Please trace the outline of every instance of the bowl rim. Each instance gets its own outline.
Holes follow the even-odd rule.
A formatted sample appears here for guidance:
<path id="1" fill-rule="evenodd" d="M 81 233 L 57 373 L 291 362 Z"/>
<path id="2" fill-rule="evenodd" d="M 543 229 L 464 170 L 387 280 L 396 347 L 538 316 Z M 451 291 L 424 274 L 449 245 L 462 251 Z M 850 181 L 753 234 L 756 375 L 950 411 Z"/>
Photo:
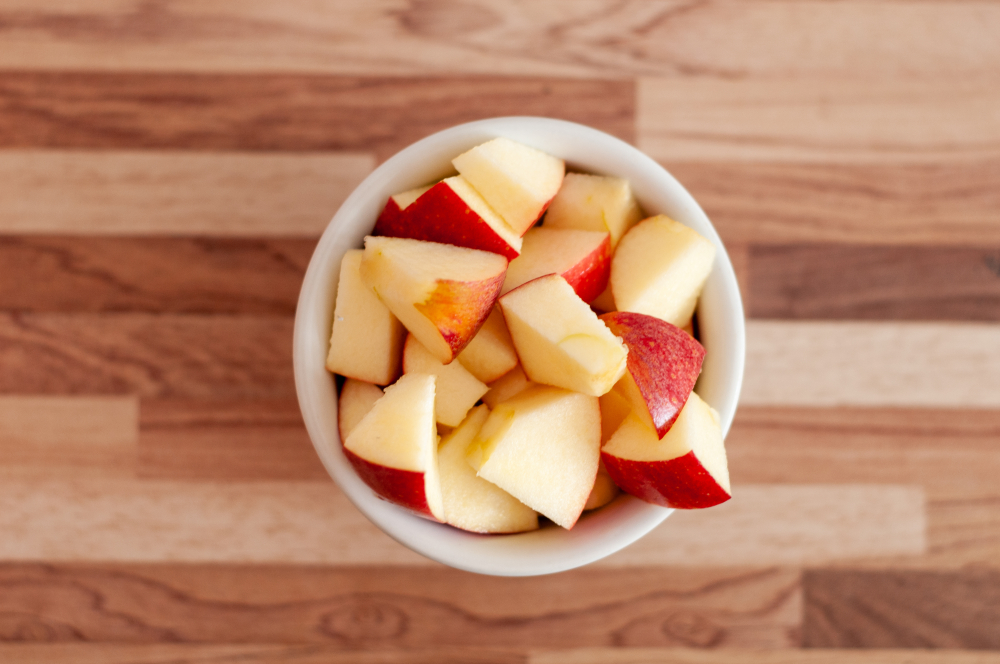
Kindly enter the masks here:
<path id="1" fill-rule="evenodd" d="M 450 159 L 475 145 L 500 135 L 528 143 L 567 160 L 567 170 L 589 160 L 582 146 L 606 156 L 611 169 L 583 169 L 628 178 L 642 204 L 642 190 L 654 187 L 656 196 L 671 203 L 644 209 L 648 216 L 671 208 L 670 216 L 694 228 L 716 245 L 717 255 L 705 292 L 712 288 L 712 316 L 720 316 L 731 327 L 717 362 L 726 378 L 708 401 L 718 410 L 726 436 L 736 410 L 745 361 L 745 322 L 741 298 L 732 263 L 713 225 L 690 193 L 661 165 L 629 143 L 594 128 L 569 121 L 529 116 L 504 116 L 460 124 L 438 131 L 404 148 L 373 170 L 342 203 L 323 233 L 310 260 L 297 303 L 293 335 L 293 368 L 299 405 L 309 437 L 327 472 L 348 498 L 377 527 L 403 545 L 435 561 L 466 571 L 499 576 L 530 576 L 564 571 L 594 562 L 628 546 L 660 524 L 673 510 L 651 505 L 624 494 L 602 509 L 586 514 L 570 532 L 554 527 L 522 534 L 498 536 L 478 535 L 428 520 L 378 498 L 353 471 L 340 448 L 335 379 L 325 368 L 336 280 L 343 251 L 360 245 L 360 239 L 369 232 L 388 196 L 451 175 Z M 627 177 L 625 172 L 645 172 L 642 178 Z M 563 146 L 563 150 L 552 150 L 552 144 Z M 370 219 L 368 226 L 357 220 Z M 704 376 L 710 361 L 707 355 Z"/>

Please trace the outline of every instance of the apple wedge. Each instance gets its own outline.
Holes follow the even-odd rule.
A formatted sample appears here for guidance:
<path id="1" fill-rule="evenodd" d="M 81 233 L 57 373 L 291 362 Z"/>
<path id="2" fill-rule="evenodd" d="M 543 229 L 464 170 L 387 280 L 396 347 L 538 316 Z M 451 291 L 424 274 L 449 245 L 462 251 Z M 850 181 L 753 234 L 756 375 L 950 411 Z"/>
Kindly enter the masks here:
<path id="1" fill-rule="evenodd" d="M 577 229 L 610 233 L 610 248 L 615 248 L 626 232 L 641 219 L 642 214 L 628 181 L 620 178 L 567 172 L 559 191 L 549 206 L 545 221 L 545 227 L 553 229 Z"/>
<path id="2" fill-rule="evenodd" d="M 477 146 L 453 159 L 452 163 L 458 171 L 513 230 L 518 236 L 522 236 L 538 220 L 560 188 L 565 171 L 565 166 L 563 161 L 531 147 L 500 137 Z"/>
<path id="3" fill-rule="evenodd" d="M 496 485 L 529 507 L 567 529 L 572 528 L 581 514 L 594 485 L 600 457 L 600 412 L 597 398 L 549 386 L 535 386 L 498 405 L 483 425 L 469 449 L 468 460 L 480 477 Z"/>
<path id="4" fill-rule="evenodd" d="M 403 375 L 397 382 L 387 388 L 384 395 L 353 430 L 344 443 L 344 452 L 360 478 L 382 498 L 424 516 L 444 522 L 444 513 L 437 459 L 438 442 L 434 413 L 435 391 L 435 376 L 413 373 Z"/>
<path id="5" fill-rule="evenodd" d="M 403 352 L 403 374 L 417 373 L 434 375 L 436 380 L 435 416 L 437 422 L 452 427 L 458 426 L 465 418 L 467 413 L 488 390 L 488 386 L 478 380 L 459 362 L 443 364 L 435 357 L 412 335 L 408 335 Z"/>
<path id="6" fill-rule="evenodd" d="M 675 423 L 662 439 L 634 412 L 630 414 L 602 450 L 602 459 L 612 479 L 623 490 L 647 502 L 667 507 L 689 509 L 710 507 L 729 500 L 731 493 L 726 454 L 718 415 L 693 391 Z"/>
<path id="7" fill-rule="evenodd" d="M 613 390 L 626 397 L 635 412 L 647 418 L 647 423 L 656 430 L 661 439 L 670 429 L 691 393 L 700 374 L 705 354 L 705 348 L 680 328 L 657 318 L 633 312 L 613 312 L 600 317 L 612 333 L 621 338 L 628 349 L 627 371 Z"/>
<path id="8" fill-rule="evenodd" d="M 355 379 L 380 385 L 389 385 L 399 376 L 402 346 L 406 331 L 401 323 L 364 283 L 360 275 L 360 266 L 363 255 L 362 250 L 350 250 L 345 254 L 341 264 L 330 344 L 326 365 L 328 370 Z"/>
<path id="9" fill-rule="evenodd" d="M 619 311 L 629 311 L 651 315 L 678 326 L 684 325 L 694 312 L 702 289 L 712 268 L 716 251 L 714 245 L 695 231 L 663 215 L 642 220 L 623 237 L 612 260 L 611 276 L 610 280 L 614 301 Z"/>
<path id="10" fill-rule="evenodd" d="M 521 255 L 510 262 L 501 295 L 506 293 L 521 285 L 538 277 L 549 274 L 559 274 L 567 281 L 582 300 L 589 303 L 596 298 L 607 288 L 610 274 L 611 253 L 609 234 L 578 230 L 551 229 L 547 226 L 530 229 L 524 236 Z"/>
<path id="11" fill-rule="evenodd" d="M 491 383 L 511 371 L 518 363 L 518 358 L 501 311 L 495 306 L 478 332 L 458 356 L 458 361 L 478 379 L 485 383 Z"/>
<path id="12" fill-rule="evenodd" d="M 621 340 L 614 336 L 585 302 L 579 298 L 565 279 L 558 275 L 547 275 L 524 284 L 501 297 L 499 301 L 524 372 L 534 382 L 557 386 L 596 397 L 606 393 L 625 372 L 627 351 Z"/>
<path id="13" fill-rule="evenodd" d="M 584 507 L 584 511 L 588 511 L 600 508 L 611 502 L 621 491 L 611 478 L 602 461 L 599 466 L 594 485 Z"/>
<path id="14" fill-rule="evenodd" d="M 367 236 L 359 271 L 362 280 L 411 333 L 442 363 L 450 363 L 474 337 L 494 306 L 506 272 L 507 260 L 498 254 L 443 244 L 400 238 Z"/>
<path id="15" fill-rule="evenodd" d="M 384 394 L 383 390 L 376 385 L 354 379 L 348 378 L 342 387 L 338 402 L 338 428 L 342 445 L 350 433 Z"/>
<path id="16" fill-rule="evenodd" d="M 387 202 L 376 223 L 376 230 L 380 225 L 384 227 L 395 228 L 401 224 L 401 217 L 402 211 L 415 201 L 434 185 L 428 185 L 416 188 L 391 196 Z"/>
<path id="17" fill-rule="evenodd" d="M 487 404 L 490 408 L 495 408 L 496 406 L 531 386 L 536 385 L 529 380 L 520 366 L 516 366 L 515 368 L 497 380 L 490 384 L 490 390 L 482 398 L 483 402 Z"/>
<path id="18" fill-rule="evenodd" d="M 497 253 L 511 259 L 518 257 L 522 244 L 520 234 L 511 229 L 507 224 L 461 175 L 446 179 L 430 187 L 407 206 L 396 205 L 397 210 L 391 209 L 393 198 L 378 219 L 373 234 L 383 236 L 407 238 L 453 245 Z M 399 195 L 405 203 L 411 192 Z"/>
<path id="19" fill-rule="evenodd" d="M 461 529 L 479 533 L 515 533 L 538 529 L 537 513 L 497 486 L 479 477 L 467 461 L 468 449 L 491 412 L 487 406 L 478 406 L 469 413 L 468 417 L 441 442 L 438 451 L 442 496 L 446 523 Z"/>

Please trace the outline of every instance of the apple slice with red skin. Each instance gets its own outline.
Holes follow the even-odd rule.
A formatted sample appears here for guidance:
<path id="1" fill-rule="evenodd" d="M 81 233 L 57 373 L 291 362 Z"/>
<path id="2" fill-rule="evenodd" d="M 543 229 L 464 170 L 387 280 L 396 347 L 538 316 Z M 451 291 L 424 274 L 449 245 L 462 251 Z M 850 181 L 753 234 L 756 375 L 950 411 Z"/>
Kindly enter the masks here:
<path id="1" fill-rule="evenodd" d="M 692 392 L 675 423 L 662 439 L 633 411 L 602 449 L 602 459 L 610 476 L 621 489 L 647 502 L 667 507 L 690 509 L 711 507 L 731 499 L 731 492 L 725 448 L 718 416 L 697 394 Z"/>
<path id="2" fill-rule="evenodd" d="M 397 227 L 401 223 L 400 218 L 403 211 L 434 185 L 427 185 L 393 195 L 388 200 L 376 223 L 376 229 L 381 225 L 393 228 Z"/>
<path id="3" fill-rule="evenodd" d="M 661 439 L 673 424 L 692 391 L 700 373 L 705 355 L 704 347 L 680 328 L 652 316 L 629 312 L 612 312 L 599 317 L 614 335 L 620 337 L 628 349 L 627 371 L 614 389 L 627 399 L 637 413 L 648 415 L 648 424 L 655 428 Z"/>
<path id="4" fill-rule="evenodd" d="M 383 390 L 376 385 L 355 379 L 348 378 L 342 387 L 338 403 L 338 428 L 342 445 L 349 435 L 361 420 L 370 412 L 374 405 L 384 394 Z"/>
<path id="5" fill-rule="evenodd" d="M 373 234 L 382 236 L 406 238 L 448 244 L 500 254 L 511 260 L 519 255 L 522 245 L 520 234 L 515 233 L 468 182 L 459 175 L 446 179 L 432 186 L 410 204 L 400 209 L 397 203 L 394 210 L 392 198 L 376 223 Z"/>
<path id="6" fill-rule="evenodd" d="M 435 392 L 435 376 L 411 373 L 404 375 L 394 384 L 386 388 L 384 395 L 355 427 L 344 442 L 343 451 L 361 479 L 382 498 L 426 517 L 444 522 L 444 513 L 437 459 L 438 441 L 434 414 Z"/>
<path id="7" fill-rule="evenodd" d="M 523 244 L 520 256 L 510 262 L 501 295 L 527 282 L 546 274 L 559 274 L 569 283 L 584 302 L 591 302 L 607 288 L 610 274 L 611 256 L 610 237 L 608 233 L 578 230 L 537 227 L 529 230 L 523 238 Z"/>

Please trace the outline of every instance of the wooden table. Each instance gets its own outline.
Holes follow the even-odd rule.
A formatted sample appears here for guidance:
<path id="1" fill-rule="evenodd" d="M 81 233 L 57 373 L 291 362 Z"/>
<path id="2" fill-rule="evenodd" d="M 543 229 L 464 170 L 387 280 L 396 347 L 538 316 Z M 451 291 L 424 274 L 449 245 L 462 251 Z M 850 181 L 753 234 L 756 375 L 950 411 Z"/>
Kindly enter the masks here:
<path id="1" fill-rule="evenodd" d="M 1000 662 L 1000 75 L 1000 3 L 963 1 L 519 2 L 432 0 L 381 2 L 98 0 L 75 2 L 0 1 L 0 662 L 532 662 L 946 663 Z M 738 266 L 749 317 L 747 379 L 728 447 L 736 498 L 723 508 L 675 515 L 641 542 L 589 568 L 542 578 L 498 580 L 434 565 L 390 540 L 360 516 L 328 479 L 310 446 L 295 401 L 289 351 L 297 290 L 316 240 L 344 196 L 380 161 L 421 136 L 462 121 L 508 114 L 553 116 L 583 122 L 633 142 L 672 171 L 707 209 Z"/>

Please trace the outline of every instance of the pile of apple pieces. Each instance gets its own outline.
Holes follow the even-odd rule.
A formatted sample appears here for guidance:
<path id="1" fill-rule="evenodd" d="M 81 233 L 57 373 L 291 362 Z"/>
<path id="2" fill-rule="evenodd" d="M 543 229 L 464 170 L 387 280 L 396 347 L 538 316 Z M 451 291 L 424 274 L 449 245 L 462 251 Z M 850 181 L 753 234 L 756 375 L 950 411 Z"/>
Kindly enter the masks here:
<path id="1" fill-rule="evenodd" d="M 452 161 L 460 175 L 391 197 L 362 249 L 349 251 L 342 261 L 327 369 L 346 377 L 339 401 L 339 423 L 344 452 L 360 477 L 381 497 L 427 517 L 478 533 L 518 533 L 538 528 L 540 514 L 568 530 L 584 511 L 608 504 L 621 489 L 653 504 L 683 508 L 710 507 L 731 497 L 719 416 L 693 392 L 706 351 L 693 336 L 692 317 L 714 259 L 714 246 L 692 230 L 662 215 L 644 219 L 626 180 L 565 172 L 563 161 L 501 137 L 472 149 Z"/>

